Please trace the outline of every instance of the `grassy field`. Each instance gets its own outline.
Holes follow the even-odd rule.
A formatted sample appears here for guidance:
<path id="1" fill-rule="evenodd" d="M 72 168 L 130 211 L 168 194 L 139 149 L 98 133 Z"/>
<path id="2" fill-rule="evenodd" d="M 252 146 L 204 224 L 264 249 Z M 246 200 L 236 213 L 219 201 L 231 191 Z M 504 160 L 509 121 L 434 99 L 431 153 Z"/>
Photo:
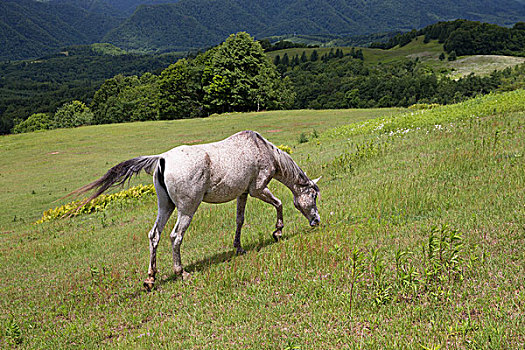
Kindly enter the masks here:
<path id="1" fill-rule="evenodd" d="M 495 70 L 500 70 L 520 64 L 525 63 L 525 58 L 512 56 L 484 55 L 460 56 L 456 61 L 439 60 L 440 54 L 444 52 L 443 45 L 436 40 L 432 40 L 427 43 L 423 43 L 424 37 L 420 36 L 411 41 L 410 43 L 402 47 L 397 46 L 391 49 L 387 50 L 367 48 L 362 48 L 366 64 L 370 65 L 396 63 L 408 59 L 418 59 L 427 66 L 437 72 L 442 72 L 452 77 L 458 78 L 473 73 L 481 76 L 490 74 Z M 272 59 L 277 55 L 283 56 L 286 51 L 290 58 L 296 55 L 300 56 L 304 50 L 309 58 L 312 51 L 317 50 L 320 56 L 329 53 L 332 48 L 326 47 L 321 48 L 311 49 L 296 48 L 269 52 L 268 54 Z M 351 49 L 350 47 L 341 48 L 345 54 L 349 53 Z"/>
<path id="2" fill-rule="evenodd" d="M 238 131 L 249 129 L 257 130 L 276 144 L 296 145 L 301 133 L 308 133 L 314 130 L 321 132 L 326 129 L 351 122 L 364 120 L 386 114 L 399 113 L 401 109 L 371 109 L 365 110 L 311 111 L 306 110 L 278 111 L 242 114 L 232 114 L 200 119 L 104 125 L 73 129 L 59 129 L 45 132 L 4 136 L 0 138 L 0 147 L 4 160 L 0 166 L 0 176 L 5 190 L 0 193 L 0 227 L 18 226 L 20 222 L 35 222 L 45 209 L 61 204 L 65 201 L 55 202 L 73 190 L 99 177 L 112 166 L 121 161 L 141 155 L 158 154 L 181 144 L 192 144 L 220 140 Z M 152 183 L 151 177 L 145 176 L 139 182 Z"/>
<path id="3" fill-rule="evenodd" d="M 425 111 L 353 111 L 293 112 L 305 118 L 292 117 L 292 112 L 222 116 L 206 120 L 116 125 L 3 137 L 2 148 L 10 157 L 0 172 L 10 192 L 1 199 L 10 212 L 3 221 L 7 228 L 0 237 L 0 263 L 4 270 L 0 292 L 3 312 L 0 316 L 0 347 L 39 348 L 82 348 L 309 349 L 399 348 L 414 349 L 516 349 L 525 346 L 525 156 L 525 91 L 518 91 Z M 142 288 L 148 262 L 147 233 L 154 221 L 156 204 L 152 196 L 111 206 L 104 212 L 36 225 L 28 224 L 44 206 L 68 191 L 101 174 L 109 166 L 134 154 L 156 153 L 177 144 L 202 142 L 221 138 L 234 131 L 248 128 L 258 130 L 275 143 L 294 146 L 292 156 L 313 178 L 323 174 L 319 204 L 322 226 L 312 229 L 293 206 L 289 190 L 273 181 L 270 189 L 283 201 L 285 222 L 284 239 L 276 243 L 270 238 L 276 215 L 272 206 L 250 198 L 242 238 L 247 255 L 235 256 L 232 244 L 235 227 L 235 204 L 201 205 L 181 247 L 183 263 L 192 276 L 181 282 L 172 276 L 170 246 L 167 234 L 175 222 L 170 221 L 158 250 L 159 281 L 157 289 L 147 294 Z M 53 188 L 52 194 L 39 195 L 43 184 Z M 309 142 L 298 143 L 300 133 L 309 132 Z M 43 170 L 51 165 L 52 155 L 61 160 L 49 171 Z M 41 198 L 30 205 L 24 202 L 28 195 Z M 26 222 L 12 222 L 13 215 L 21 215 Z"/>

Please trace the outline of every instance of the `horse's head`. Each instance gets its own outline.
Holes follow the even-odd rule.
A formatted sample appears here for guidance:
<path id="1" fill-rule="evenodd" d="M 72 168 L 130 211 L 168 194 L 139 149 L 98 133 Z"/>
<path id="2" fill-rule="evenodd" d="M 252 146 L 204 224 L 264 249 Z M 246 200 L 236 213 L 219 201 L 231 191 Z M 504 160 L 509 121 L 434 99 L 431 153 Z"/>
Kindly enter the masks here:
<path id="1" fill-rule="evenodd" d="M 316 201 L 319 194 L 320 193 L 319 188 L 316 184 L 320 178 L 314 180 L 310 180 L 307 184 L 299 186 L 297 191 L 294 195 L 294 206 L 308 219 L 310 226 L 317 226 L 320 222 L 320 216 L 317 209 L 316 205 Z"/>

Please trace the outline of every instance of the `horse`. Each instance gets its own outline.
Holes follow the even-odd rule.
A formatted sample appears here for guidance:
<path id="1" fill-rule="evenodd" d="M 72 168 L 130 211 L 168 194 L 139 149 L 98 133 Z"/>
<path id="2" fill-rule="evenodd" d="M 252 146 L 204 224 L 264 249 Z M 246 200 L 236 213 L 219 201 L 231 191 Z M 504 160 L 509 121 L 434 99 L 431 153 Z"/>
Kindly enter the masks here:
<path id="1" fill-rule="evenodd" d="M 81 206 L 100 195 L 111 187 L 122 185 L 143 170 L 152 176 L 157 196 L 158 213 L 154 224 L 148 235 L 150 252 L 148 277 L 144 282 L 144 286 L 148 292 L 154 287 L 157 270 L 156 265 L 156 253 L 162 231 L 175 208 L 177 209 L 177 221 L 170 235 L 172 245 L 173 267 L 176 276 L 183 276 L 180 249 L 184 234 L 201 202 L 214 203 L 224 203 L 237 199 L 236 231 L 233 246 L 238 254 L 245 254 L 241 241 L 241 233 L 248 194 L 274 206 L 277 213 L 275 229 L 272 234 L 275 242 L 281 238 L 284 225 L 282 205 L 281 201 L 273 195 L 267 186 L 272 178 L 284 184 L 292 192 L 294 205 L 307 219 L 311 227 L 320 224 L 320 216 L 317 209 L 316 201 L 320 191 L 317 185 L 318 179 L 310 180 L 303 170 L 294 162 L 290 155 L 282 151 L 255 131 L 241 131 L 221 141 L 205 144 L 179 146 L 159 155 L 141 156 L 119 163 L 110 169 L 100 178 L 72 192 L 77 195 L 95 190 L 91 196 L 82 202 Z"/>

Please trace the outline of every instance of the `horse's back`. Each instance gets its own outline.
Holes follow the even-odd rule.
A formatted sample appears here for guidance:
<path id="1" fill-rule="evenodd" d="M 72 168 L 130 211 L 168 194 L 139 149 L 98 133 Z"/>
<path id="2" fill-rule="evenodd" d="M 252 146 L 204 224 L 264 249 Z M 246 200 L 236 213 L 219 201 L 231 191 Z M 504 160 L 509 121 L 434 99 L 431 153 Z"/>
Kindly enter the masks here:
<path id="1" fill-rule="evenodd" d="M 230 201 L 247 192 L 254 183 L 260 180 L 261 170 L 265 179 L 273 174 L 273 168 L 267 145 L 262 137 L 254 132 L 246 131 L 235 134 L 224 140 L 207 144 L 177 147 L 167 152 L 163 156 L 166 160 L 166 167 L 165 174 L 167 185 L 171 185 L 170 196 L 191 195 L 202 196 L 202 200 L 212 203 L 221 203 Z"/>

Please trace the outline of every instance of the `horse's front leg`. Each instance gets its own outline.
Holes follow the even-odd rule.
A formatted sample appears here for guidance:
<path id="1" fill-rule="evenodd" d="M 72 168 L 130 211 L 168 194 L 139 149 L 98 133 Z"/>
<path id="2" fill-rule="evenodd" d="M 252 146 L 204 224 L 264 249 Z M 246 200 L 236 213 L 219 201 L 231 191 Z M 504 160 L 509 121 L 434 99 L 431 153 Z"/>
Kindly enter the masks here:
<path id="1" fill-rule="evenodd" d="M 250 193 L 252 196 L 260 199 L 272 205 L 276 208 L 277 214 L 276 229 L 272 235 L 275 241 L 277 241 L 281 238 L 282 234 L 282 228 L 284 227 L 283 216 L 282 204 L 280 200 L 272 194 L 270 190 L 266 186 L 263 190 L 254 192 L 255 193 Z"/>
<path id="2" fill-rule="evenodd" d="M 248 193 L 245 193 L 237 198 L 237 204 L 236 227 L 236 232 L 233 245 L 236 249 L 236 253 L 239 255 L 246 253 L 244 249 L 242 248 L 241 243 L 241 232 L 244 221 L 245 215 L 244 217 Z"/>

